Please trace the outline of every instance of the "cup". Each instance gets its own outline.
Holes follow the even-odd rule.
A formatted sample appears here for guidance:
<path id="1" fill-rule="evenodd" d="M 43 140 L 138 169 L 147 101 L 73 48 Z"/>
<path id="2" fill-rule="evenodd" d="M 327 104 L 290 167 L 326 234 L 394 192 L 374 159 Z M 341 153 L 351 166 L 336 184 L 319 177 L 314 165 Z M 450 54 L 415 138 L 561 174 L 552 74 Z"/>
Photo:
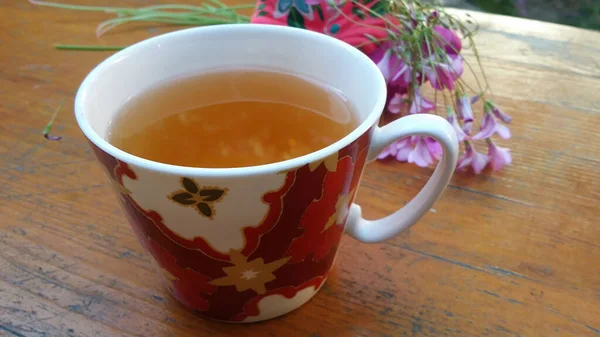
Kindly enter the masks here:
<path id="1" fill-rule="evenodd" d="M 457 161 L 458 143 L 453 129 L 442 117 L 426 114 L 406 116 L 383 127 L 377 127 L 386 101 L 386 83 L 377 66 L 357 49 L 332 37 L 302 29 L 256 24 L 234 24 L 187 29 L 145 40 L 113 55 L 99 65 L 85 78 L 76 96 L 75 111 L 77 121 L 112 183 L 139 242 L 151 254 L 168 289 L 177 300 L 203 317 L 230 322 L 254 322 L 277 317 L 298 308 L 316 294 L 325 281 L 334 261 L 339 243 L 344 232 L 360 241 L 373 243 L 390 239 L 413 224 L 427 212 L 447 185 Z M 214 169 L 176 166 L 147 160 L 122 151 L 106 141 L 109 123 L 129 98 L 165 80 L 216 68 L 232 68 L 248 66 L 299 74 L 337 88 L 355 105 L 360 122 L 358 127 L 338 142 L 310 154 L 281 162 L 251 167 Z M 361 217 L 361 208 L 353 202 L 365 165 L 376 157 L 392 141 L 413 135 L 428 136 L 437 140 L 443 148 L 443 155 L 431 178 L 413 200 L 393 214 L 379 220 L 366 220 Z"/>

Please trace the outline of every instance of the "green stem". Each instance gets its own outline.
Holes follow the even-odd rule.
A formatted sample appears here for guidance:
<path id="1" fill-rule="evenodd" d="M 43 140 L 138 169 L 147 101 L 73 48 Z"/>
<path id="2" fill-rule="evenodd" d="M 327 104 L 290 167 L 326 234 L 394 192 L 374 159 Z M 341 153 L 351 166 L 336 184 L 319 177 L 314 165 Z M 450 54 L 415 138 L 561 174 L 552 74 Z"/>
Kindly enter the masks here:
<path id="1" fill-rule="evenodd" d="M 186 5 L 175 5 L 177 4 L 170 5 L 167 4 L 163 5 L 157 5 L 144 7 L 139 10 L 180 10 L 199 11 L 203 11 L 207 9 L 198 6 Z M 227 7 L 225 8 L 229 10 L 248 9 L 256 7 L 252 4 L 253 5 L 239 5 Z M 214 8 L 213 6 L 208 8 Z"/>
<path id="2" fill-rule="evenodd" d="M 54 112 L 50 120 L 46 125 L 43 131 L 43 135 L 46 135 L 50 133 L 53 123 L 58 114 L 62 107 L 64 102 L 64 99 L 60 101 L 59 105 L 55 111 Z"/>
<path id="3" fill-rule="evenodd" d="M 85 45 L 62 44 L 54 44 L 54 48 L 58 50 L 68 50 L 91 51 L 116 51 L 121 50 L 127 47 L 128 46 L 107 46 Z"/>
<path id="4" fill-rule="evenodd" d="M 74 10 L 85 11 L 91 11 L 114 12 L 129 12 L 127 13 L 138 11 L 138 9 L 129 8 L 109 7 L 92 6 L 78 5 L 72 5 L 42 1 L 34 0 L 29 0 L 30 3 L 37 5 L 57 8 Z"/>
<path id="5" fill-rule="evenodd" d="M 474 42 L 472 45 L 474 53 L 475 56 L 478 61 L 478 64 L 482 74 L 484 80 L 486 84 L 486 90 L 489 90 L 490 94 L 492 97 L 492 99 L 494 99 L 494 95 L 489 83 L 487 76 L 480 60 L 480 58 L 477 47 L 476 46 Z"/>

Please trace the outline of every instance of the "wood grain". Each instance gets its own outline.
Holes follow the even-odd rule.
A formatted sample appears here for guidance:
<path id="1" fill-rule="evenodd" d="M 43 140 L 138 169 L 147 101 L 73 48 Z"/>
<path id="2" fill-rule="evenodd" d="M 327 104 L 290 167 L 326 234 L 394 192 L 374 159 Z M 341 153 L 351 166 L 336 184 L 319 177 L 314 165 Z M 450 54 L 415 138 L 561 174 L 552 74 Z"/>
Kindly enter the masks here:
<path id="1" fill-rule="evenodd" d="M 228 325 L 199 319 L 181 307 L 163 291 L 145 253 L 138 244 L 72 116 L 73 96 L 84 76 L 111 52 L 53 51 L 52 43 L 123 45 L 135 42 L 174 28 L 124 27 L 97 39 L 94 35 L 95 24 L 108 17 L 101 13 L 80 13 L 33 6 L 25 1 L 9 0 L 0 2 L 0 250 L 0 336 L 149 336 L 308 336 L 600 336 L 600 212 L 597 205 L 600 201 L 600 106 L 597 94 L 600 83 L 600 33 L 539 22 L 473 13 L 482 28 L 477 40 L 497 100 L 514 119 L 511 145 L 515 163 L 503 172 L 478 176 L 458 172 L 442 198 L 419 224 L 386 244 L 366 245 L 345 237 L 334 270 L 323 290 L 304 307 L 280 319 L 252 325 Z M 377 162 L 368 168 L 357 199 L 368 217 L 384 216 L 412 197 L 422 187 L 432 170 L 390 162 Z M 64 139 L 55 143 L 44 139 L 40 133 L 63 98 L 66 106 L 56 119 L 54 131 Z M 105 1 L 118 6 L 138 6 L 148 3 L 144 0 Z"/>

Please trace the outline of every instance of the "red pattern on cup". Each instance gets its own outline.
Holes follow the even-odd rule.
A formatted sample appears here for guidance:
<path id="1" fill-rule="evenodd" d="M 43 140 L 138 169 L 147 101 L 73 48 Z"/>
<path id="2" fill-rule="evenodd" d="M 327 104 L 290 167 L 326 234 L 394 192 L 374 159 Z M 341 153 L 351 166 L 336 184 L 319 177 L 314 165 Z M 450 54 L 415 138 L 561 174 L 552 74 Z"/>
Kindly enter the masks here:
<path id="1" fill-rule="evenodd" d="M 340 210 L 336 206 L 340 195 L 348 195 L 347 204 L 351 203 L 363 170 L 372 134 L 372 129 L 347 146 L 339 151 L 336 170 L 330 172 L 323 162 L 312 171 L 307 165 L 287 173 L 285 182 L 279 190 L 266 193 L 263 198 L 271 207 L 259 227 L 244 229 L 247 244 L 236 254 L 238 260 L 256 266 L 275 266 L 271 277 L 265 279 L 264 287 L 246 288 L 239 284 L 229 284 L 222 279 L 229 277 L 225 270 L 236 266 L 229 254 L 217 253 L 207 244 L 198 244 L 204 239 L 186 240 L 174 234 L 163 221 L 163 217 L 157 211 L 144 209 L 128 194 L 123 186 L 123 175 L 137 181 L 136 169 L 112 157 L 92 144 L 99 161 L 105 166 L 110 178 L 118 183 L 122 206 L 140 243 L 154 257 L 166 279 L 170 291 L 181 303 L 205 317 L 226 321 L 238 321 L 258 314 L 258 304 L 261 299 L 271 294 L 281 294 L 287 298 L 293 298 L 297 292 L 309 286 L 319 287 L 333 264 L 346 219 L 323 230 L 328 221 Z"/>

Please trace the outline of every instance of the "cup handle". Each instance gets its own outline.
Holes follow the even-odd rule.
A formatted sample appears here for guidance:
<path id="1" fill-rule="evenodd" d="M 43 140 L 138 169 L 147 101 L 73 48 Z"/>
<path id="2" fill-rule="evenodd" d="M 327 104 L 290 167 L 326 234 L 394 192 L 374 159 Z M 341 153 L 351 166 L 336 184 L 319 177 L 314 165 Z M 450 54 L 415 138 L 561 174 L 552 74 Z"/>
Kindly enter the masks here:
<path id="1" fill-rule="evenodd" d="M 346 233 L 360 241 L 368 243 L 381 242 L 392 238 L 418 221 L 431 207 L 443 192 L 455 169 L 458 156 L 458 141 L 453 127 L 444 119 L 436 115 L 424 114 L 406 116 L 375 130 L 373 138 L 368 154 L 367 160 L 370 162 L 376 159 L 383 149 L 395 140 L 415 135 L 431 137 L 438 141 L 443 150 L 443 155 L 430 179 L 419 193 L 405 206 L 388 216 L 377 220 L 367 220 L 362 217 L 360 205 L 352 204 L 349 213 L 346 225 Z"/>

